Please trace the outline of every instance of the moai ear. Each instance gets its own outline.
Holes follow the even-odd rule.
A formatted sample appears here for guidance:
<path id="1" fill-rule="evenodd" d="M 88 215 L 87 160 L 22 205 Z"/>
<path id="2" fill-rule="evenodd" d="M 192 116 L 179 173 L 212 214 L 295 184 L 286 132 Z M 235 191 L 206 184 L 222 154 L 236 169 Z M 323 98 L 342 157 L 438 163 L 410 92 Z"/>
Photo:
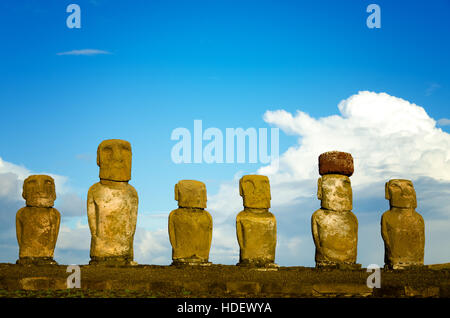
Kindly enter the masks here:
<path id="1" fill-rule="evenodd" d="M 179 198 L 178 197 L 178 184 L 175 184 L 175 189 L 174 187 L 175 191 L 175 199 L 177 202 Z"/>
<path id="2" fill-rule="evenodd" d="M 56 195 L 56 187 L 55 183 L 53 179 L 51 179 L 52 185 L 52 199 L 55 200 L 56 200 L 57 196 Z"/>
<path id="3" fill-rule="evenodd" d="M 417 196 L 414 186 L 412 182 L 410 182 L 410 186 L 411 184 L 413 194 L 414 200 L 413 208 L 416 209 L 417 207 Z"/>
<path id="4" fill-rule="evenodd" d="M 97 154 L 97 165 L 100 166 L 100 149 L 98 149 Z"/>
<path id="5" fill-rule="evenodd" d="M 240 179 L 239 186 L 239 192 L 241 197 L 243 197 L 243 191 L 242 184 L 242 182 L 243 184 L 242 179 Z"/>
<path id="6" fill-rule="evenodd" d="M 318 180 L 318 185 L 317 196 L 319 200 L 322 200 L 322 177 L 319 177 Z"/>
<path id="7" fill-rule="evenodd" d="M 389 181 L 385 183 L 385 198 L 386 200 L 390 200 L 391 198 L 389 190 Z"/>
<path id="8" fill-rule="evenodd" d="M 26 195 L 26 189 L 25 182 L 23 186 L 22 196 L 24 200 L 27 200 Z"/>
<path id="9" fill-rule="evenodd" d="M 25 201 L 27 200 L 27 194 L 28 190 L 27 187 L 28 189 L 27 184 L 28 178 L 26 178 L 23 182 L 22 192 L 22 196 Z"/>

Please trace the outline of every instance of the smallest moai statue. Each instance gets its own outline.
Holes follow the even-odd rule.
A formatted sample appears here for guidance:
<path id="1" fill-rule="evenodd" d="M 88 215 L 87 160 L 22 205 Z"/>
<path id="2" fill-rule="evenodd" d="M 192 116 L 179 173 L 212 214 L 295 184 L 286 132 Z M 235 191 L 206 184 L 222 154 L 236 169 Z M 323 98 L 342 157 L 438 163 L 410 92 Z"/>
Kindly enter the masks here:
<path id="1" fill-rule="evenodd" d="M 358 222 L 356 217 L 352 211 L 352 191 L 350 177 L 353 173 L 354 169 L 352 155 L 348 153 L 337 151 L 324 152 L 319 157 L 319 173 L 321 176 L 318 180 L 318 198 L 321 202 L 321 208 L 313 213 L 311 221 L 313 239 L 316 247 L 315 258 L 317 268 L 359 269 L 361 265 L 356 263 L 357 256 Z"/>
<path id="2" fill-rule="evenodd" d="M 169 216 L 168 227 L 170 242 L 172 246 L 172 265 L 198 265 L 207 266 L 212 264 L 208 261 L 211 244 L 213 223 L 211 215 L 205 210 L 207 199 L 206 187 L 203 182 L 192 180 L 181 180 L 175 186 L 175 200 L 177 200 L 179 208 L 171 212 Z"/>
<path id="3" fill-rule="evenodd" d="M 277 239 L 276 226 L 276 217 L 269 211 L 271 198 L 269 178 L 267 176 L 257 175 L 245 175 L 240 180 L 239 186 L 240 194 L 243 198 L 244 210 L 239 213 L 236 218 L 236 226 L 237 238 L 240 248 L 240 258 L 238 266 L 242 266 L 277 269 L 278 265 L 274 264 Z"/>
<path id="4" fill-rule="evenodd" d="M 60 221 L 60 214 L 57 209 L 53 208 L 54 202 L 56 198 L 55 185 L 53 178 L 46 175 L 33 175 L 25 179 L 23 185 L 23 197 L 26 201 L 26 207 L 21 208 L 16 215 L 16 232 L 19 248 L 19 258 L 16 263 L 19 264 L 31 264 L 40 265 L 57 264 L 54 260 L 54 251 L 59 231 Z"/>
<path id="5" fill-rule="evenodd" d="M 425 230 L 424 220 L 420 214 L 415 211 L 417 204 L 416 195 L 413 184 L 410 180 L 398 179 L 392 179 L 385 184 L 385 198 L 390 202 L 390 209 L 382 215 L 381 224 L 381 232 L 385 247 L 385 269 L 401 269 L 409 267 L 422 266 L 424 262 Z"/>

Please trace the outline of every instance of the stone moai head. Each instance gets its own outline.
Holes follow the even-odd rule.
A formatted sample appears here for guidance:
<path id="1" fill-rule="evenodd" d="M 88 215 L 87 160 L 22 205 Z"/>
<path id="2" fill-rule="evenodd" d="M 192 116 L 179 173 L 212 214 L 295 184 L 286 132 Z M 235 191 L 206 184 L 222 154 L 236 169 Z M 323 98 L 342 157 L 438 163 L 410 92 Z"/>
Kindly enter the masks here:
<path id="1" fill-rule="evenodd" d="M 52 177 L 45 175 L 32 175 L 24 180 L 23 187 L 23 191 L 22 196 L 26 201 L 26 205 L 30 207 L 39 207 L 48 208 L 53 207 L 56 196 L 54 179 Z"/>
<path id="2" fill-rule="evenodd" d="M 335 174 L 329 174 L 323 176 L 318 179 L 318 191 L 317 195 L 319 200 L 321 200 L 321 207 L 328 210 L 341 211 L 352 211 L 352 191 L 350 179 L 348 176 L 341 175 Z"/>
<path id="3" fill-rule="evenodd" d="M 321 200 L 321 207 L 325 209 L 337 211 L 352 211 L 352 191 L 350 177 L 354 171 L 354 167 L 352 155 L 349 153 L 337 151 L 323 152 L 319 157 L 319 173 L 322 177 L 318 178 L 318 199 Z"/>
<path id="4" fill-rule="evenodd" d="M 206 208 L 207 196 L 205 183 L 194 180 L 180 180 L 175 186 L 175 198 L 178 202 L 178 207 L 191 208 Z"/>
<path id="5" fill-rule="evenodd" d="M 131 180 L 131 169 L 132 155 L 131 146 L 128 141 L 116 139 L 111 139 L 109 140 L 105 140 L 98 145 L 97 156 L 97 164 L 100 168 L 100 172 L 99 175 L 100 179 L 123 182 Z"/>
<path id="6" fill-rule="evenodd" d="M 243 198 L 243 204 L 245 208 L 261 208 L 266 209 L 270 208 L 271 195 L 270 190 L 270 185 L 269 180 L 267 176 L 257 175 L 244 175 L 240 180 L 239 186 L 240 194 Z"/>
<path id="7" fill-rule="evenodd" d="M 410 180 L 400 179 L 392 179 L 385 183 L 385 197 L 390 203 L 390 207 L 405 208 L 411 208 L 415 209 L 417 206 L 416 193 L 413 184 Z"/>

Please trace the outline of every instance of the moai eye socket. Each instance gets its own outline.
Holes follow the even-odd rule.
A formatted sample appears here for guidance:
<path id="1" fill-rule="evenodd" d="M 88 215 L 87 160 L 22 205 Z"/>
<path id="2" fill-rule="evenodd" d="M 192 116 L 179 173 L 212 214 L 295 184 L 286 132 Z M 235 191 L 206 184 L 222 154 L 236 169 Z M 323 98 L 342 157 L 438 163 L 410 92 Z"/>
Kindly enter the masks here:
<path id="1" fill-rule="evenodd" d="M 103 149 L 103 153 L 107 155 L 112 153 L 112 151 L 113 151 L 111 147 L 107 146 L 109 147 L 104 147 Z"/>
<path id="2" fill-rule="evenodd" d="M 121 145 L 121 149 L 125 151 L 131 151 L 131 148 L 127 145 Z"/>
<path id="3" fill-rule="evenodd" d="M 254 193 L 255 188 L 253 182 L 249 180 L 244 183 L 244 194 L 250 194 Z"/>
<path id="4" fill-rule="evenodd" d="M 30 180 L 32 181 L 27 181 L 26 186 L 26 190 L 28 193 L 32 193 L 35 192 L 37 185 L 36 181 L 34 180 Z"/>

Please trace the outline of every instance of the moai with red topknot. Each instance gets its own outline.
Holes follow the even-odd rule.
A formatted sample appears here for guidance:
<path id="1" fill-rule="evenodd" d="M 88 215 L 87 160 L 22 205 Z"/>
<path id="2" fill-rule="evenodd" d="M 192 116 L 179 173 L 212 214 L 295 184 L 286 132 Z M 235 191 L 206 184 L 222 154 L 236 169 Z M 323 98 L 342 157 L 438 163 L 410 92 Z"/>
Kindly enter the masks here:
<path id="1" fill-rule="evenodd" d="M 353 159 L 350 153 L 336 151 L 322 153 L 319 157 L 319 173 L 321 176 L 318 180 L 318 199 L 321 200 L 321 208 L 313 213 L 311 221 L 313 239 L 316 247 L 315 257 L 316 267 L 320 268 L 325 267 L 331 267 L 345 269 L 355 269 L 360 268 L 361 264 L 356 264 L 357 252 L 358 228 L 358 222 L 356 217 L 352 211 L 352 191 L 350 177 L 354 173 Z"/>

